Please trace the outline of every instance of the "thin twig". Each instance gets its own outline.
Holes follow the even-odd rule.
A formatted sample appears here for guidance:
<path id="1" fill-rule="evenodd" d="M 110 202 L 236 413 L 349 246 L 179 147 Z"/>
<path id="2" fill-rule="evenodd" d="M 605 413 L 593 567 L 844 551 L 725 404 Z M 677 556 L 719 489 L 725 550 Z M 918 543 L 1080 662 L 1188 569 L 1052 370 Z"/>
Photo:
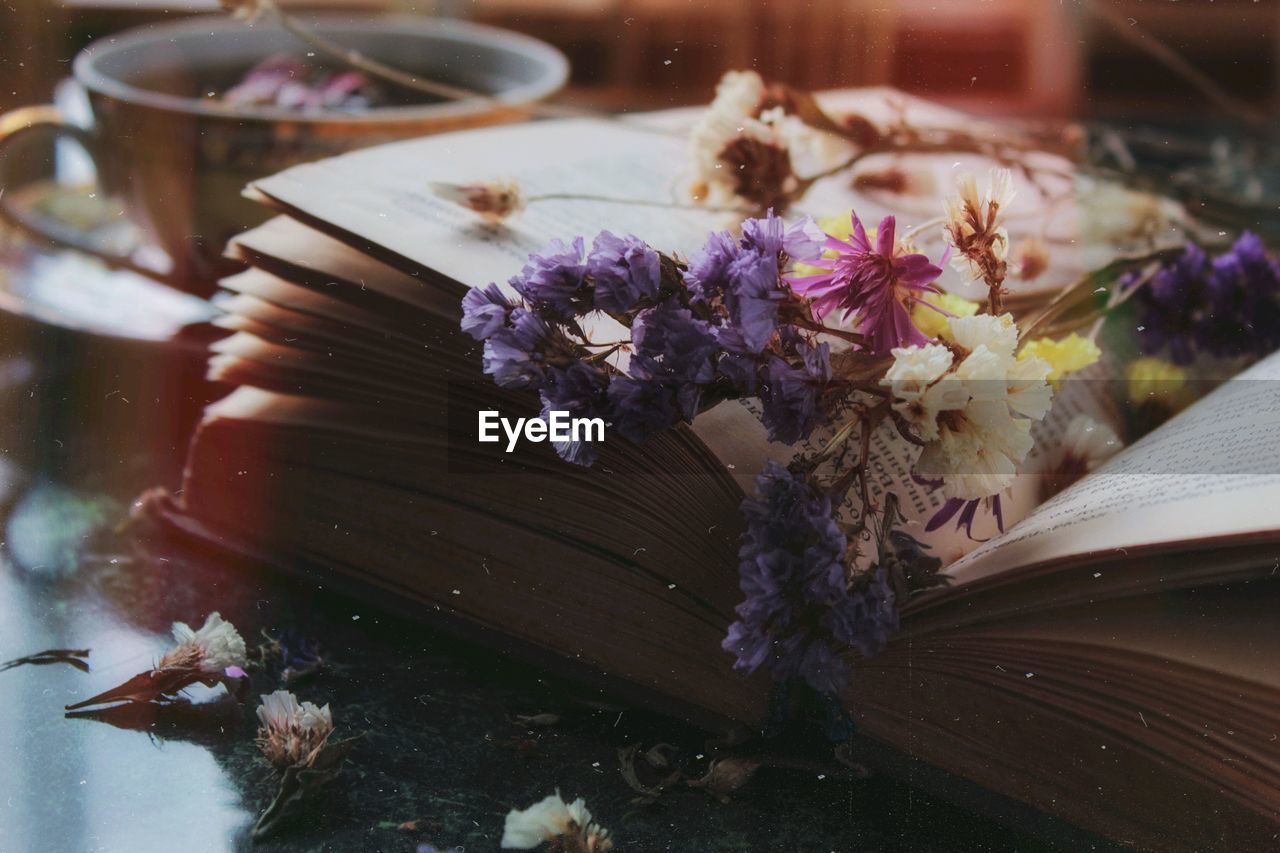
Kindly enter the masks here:
<path id="1" fill-rule="evenodd" d="M 1138 25 L 1136 19 L 1125 17 L 1111 7 L 1095 2 L 1085 3 L 1086 9 L 1104 21 L 1122 39 L 1162 64 L 1192 85 L 1216 105 L 1230 114 L 1234 114 L 1252 124 L 1259 125 L 1267 123 L 1268 117 L 1221 87 L 1211 78 L 1159 39 Z"/>
<path id="2" fill-rule="evenodd" d="M 587 118 L 608 121 L 623 121 L 622 116 L 586 108 L 538 102 L 519 103 L 506 101 L 484 92 L 410 74 L 364 55 L 358 51 L 344 46 L 321 34 L 279 7 L 275 0 L 262 0 L 261 9 L 275 18 L 282 27 L 321 53 L 365 73 L 406 89 L 450 101 L 477 101 L 489 107 L 523 110 L 537 116 L 557 118 Z M 667 135 L 680 135 L 676 130 L 629 121 L 628 125 L 639 130 Z"/>

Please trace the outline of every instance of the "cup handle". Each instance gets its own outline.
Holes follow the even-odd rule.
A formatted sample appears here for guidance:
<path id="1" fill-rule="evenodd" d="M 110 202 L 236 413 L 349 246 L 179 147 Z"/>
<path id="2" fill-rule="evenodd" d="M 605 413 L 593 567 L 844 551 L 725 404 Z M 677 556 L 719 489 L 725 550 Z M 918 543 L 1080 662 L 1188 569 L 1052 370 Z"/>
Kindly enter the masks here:
<path id="1" fill-rule="evenodd" d="M 11 193 L 2 193 L 0 197 L 0 221 L 41 244 L 70 249 L 96 257 L 112 267 L 129 270 L 174 286 L 179 286 L 163 272 L 140 264 L 128 256 L 107 252 L 97 246 L 81 231 L 48 218 L 34 215 L 15 202 Z M 0 187 L 9 188 L 15 186 L 9 175 L 11 159 L 6 155 L 31 137 L 46 136 L 55 139 L 63 137 L 75 140 L 98 166 L 94 142 L 88 131 L 67 121 L 54 106 L 44 105 L 17 108 L 0 115 Z"/>

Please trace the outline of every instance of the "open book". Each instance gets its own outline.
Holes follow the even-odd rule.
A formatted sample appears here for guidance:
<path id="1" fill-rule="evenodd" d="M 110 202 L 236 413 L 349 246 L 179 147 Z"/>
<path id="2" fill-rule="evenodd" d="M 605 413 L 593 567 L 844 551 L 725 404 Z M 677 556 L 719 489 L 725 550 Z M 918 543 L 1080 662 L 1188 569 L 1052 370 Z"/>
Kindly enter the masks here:
<path id="1" fill-rule="evenodd" d="M 181 493 L 155 507 L 171 527 L 241 554 L 308 571 L 521 653 L 606 680 L 615 691 L 706 725 L 758 724 L 766 710 L 768 679 L 739 677 L 720 645 L 739 599 L 736 552 L 743 490 L 765 461 L 795 450 L 770 444 L 748 406 L 730 402 L 641 446 L 606 439 L 594 468 L 567 466 L 545 445 L 523 444 L 512 452 L 476 441 L 477 411 L 492 408 L 514 417 L 537 414 L 535 398 L 495 387 L 481 372 L 479 345 L 458 330 L 460 297 L 471 287 L 506 281 L 547 239 L 610 229 L 677 252 L 690 253 L 725 217 L 710 212 L 596 202 L 540 202 L 498 229 L 431 195 L 427 182 L 515 176 L 529 194 L 579 192 L 671 202 L 680 199 L 684 145 L 665 119 L 647 127 L 570 120 L 470 132 L 399 143 L 289 170 L 255 184 L 250 193 L 282 215 L 236 240 L 232 250 L 250 269 L 225 281 L 220 324 L 232 333 L 215 346 L 210 375 L 238 389 L 208 409 L 192 445 Z M 906 603 L 900 635 L 877 657 L 859 661 L 846 700 L 866 736 L 1074 824 L 1135 846 L 1238 850 L 1273 844 L 1280 822 L 1280 665 L 1274 661 L 1280 536 L 1280 356 L 1226 384 L 1064 492 L 1039 507 L 1034 482 L 1015 485 L 1007 532 L 979 545 L 956 533 L 923 538 L 947 561 L 951 586 Z M 882 484 L 903 492 L 912 518 L 927 518 L 939 499 L 909 485 L 910 451 L 879 436 Z M 1036 439 L 1047 448 L 1077 410 L 1107 417 L 1105 395 L 1070 382 Z M 877 205 L 832 185 L 808 200 L 832 213 L 856 204 L 871 219 Z"/>

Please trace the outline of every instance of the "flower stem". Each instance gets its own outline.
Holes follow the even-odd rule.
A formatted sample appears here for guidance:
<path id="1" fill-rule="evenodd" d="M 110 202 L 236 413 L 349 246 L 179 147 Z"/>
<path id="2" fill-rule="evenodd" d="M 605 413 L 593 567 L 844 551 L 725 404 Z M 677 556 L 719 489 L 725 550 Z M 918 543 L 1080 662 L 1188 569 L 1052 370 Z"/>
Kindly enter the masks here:
<path id="1" fill-rule="evenodd" d="M 548 193 L 529 196 L 525 198 L 526 204 L 541 201 L 557 201 L 572 200 L 632 206 L 637 206 L 716 213 L 729 213 L 746 216 L 754 215 L 755 211 L 749 208 L 735 207 L 711 206 L 694 203 L 627 198 L 587 193 L 569 193 Z"/>

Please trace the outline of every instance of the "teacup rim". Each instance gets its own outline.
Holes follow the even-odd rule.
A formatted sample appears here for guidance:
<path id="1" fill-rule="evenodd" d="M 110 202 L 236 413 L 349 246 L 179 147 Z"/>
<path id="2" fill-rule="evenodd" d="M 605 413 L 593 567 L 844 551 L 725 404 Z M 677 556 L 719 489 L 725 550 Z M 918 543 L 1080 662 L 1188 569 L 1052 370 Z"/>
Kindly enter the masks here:
<path id="1" fill-rule="evenodd" d="M 375 124 L 393 121 L 420 121 L 470 115 L 493 109 L 486 100 L 465 100 L 417 105 L 372 108 L 363 112 L 305 112 L 262 106 L 226 108 L 215 101 L 185 97 L 145 89 L 105 74 L 93 64 L 99 57 L 155 40 L 156 36 L 207 33 L 210 27 L 227 30 L 256 26 L 221 15 L 197 15 L 185 20 L 138 26 L 92 42 L 78 53 L 73 62 L 74 77 L 87 89 L 127 103 L 173 112 L 239 121 L 286 122 L 305 124 L 321 124 L 337 121 Z M 569 76 L 569 64 L 565 55 L 551 44 L 531 36 L 497 27 L 460 20 L 407 14 L 355 14 L 315 13 L 299 16 L 312 23 L 383 24 L 394 27 L 411 26 L 424 31 L 462 36 L 503 49 L 518 47 L 543 65 L 543 76 L 493 96 L 503 106 L 516 107 L 543 99 L 562 89 Z"/>

